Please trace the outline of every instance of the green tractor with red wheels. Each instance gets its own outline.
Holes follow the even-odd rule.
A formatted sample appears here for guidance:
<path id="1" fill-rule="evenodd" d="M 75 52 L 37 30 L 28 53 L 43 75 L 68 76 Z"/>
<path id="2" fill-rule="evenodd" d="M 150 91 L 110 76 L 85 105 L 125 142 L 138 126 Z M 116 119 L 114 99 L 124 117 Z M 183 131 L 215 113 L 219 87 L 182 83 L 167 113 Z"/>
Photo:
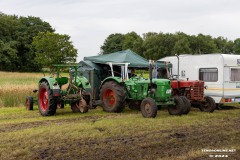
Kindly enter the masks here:
<path id="1" fill-rule="evenodd" d="M 42 116 L 50 116 L 56 113 L 57 108 L 64 108 L 64 104 L 70 104 L 71 108 L 73 112 L 79 112 L 83 113 L 88 112 L 88 108 L 92 105 L 91 99 L 91 95 L 87 91 L 91 86 L 88 81 L 84 76 L 78 75 L 78 70 L 82 66 L 79 64 L 60 64 L 58 65 L 53 65 L 53 68 L 56 68 L 56 74 L 52 74 L 51 76 L 45 76 L 39 80 L 38 84 L 39 88 L 34 90 L 35 93 L 38 92 L 37 99 L 34 100 L 34 98 L 29 96 L 26 99 L 26 107 L 29 111 L 33 109 L 33 103 L 37 101 L 39 111 Z M 70 67 L 69 77 L 61 76 L 61 69 Z"/>
<path id="2" fill-rule="evenodd" d="M 168 106 L 168 110 L 169 114 L 174 115 L 182 115 L 187 110 L 184 99 L 185 98 L 177 96 L 173 97 L 171 95 L 171 82 L 167 79 L 153 79 L 151 75 L 149 79 L 143 78 L 142 76 L 136 77 L 138 76 L 129 77 L 128 70 L 128 63 L 113 63 L 109 62 L 108 65 L 110 66 L 112 75 L 104 79 L 101 84 L 100 89 L 100 98 L 102 102 L 102 106 L 104 111 L 111 112 L 122 112 L 126 104 L 128 104 L 130 108 L 139 107 L 143 116 L 147 118 L 154 118 L 157 114 L 158 106 Z M 118 73 L 119 76 L 115 76 L 116 72 L 113 69 L 113 65 L 118 65 L 122 73 Z M 152 67 L 150 63 L 150 73 L 152 73 L 151 69 Z"/>

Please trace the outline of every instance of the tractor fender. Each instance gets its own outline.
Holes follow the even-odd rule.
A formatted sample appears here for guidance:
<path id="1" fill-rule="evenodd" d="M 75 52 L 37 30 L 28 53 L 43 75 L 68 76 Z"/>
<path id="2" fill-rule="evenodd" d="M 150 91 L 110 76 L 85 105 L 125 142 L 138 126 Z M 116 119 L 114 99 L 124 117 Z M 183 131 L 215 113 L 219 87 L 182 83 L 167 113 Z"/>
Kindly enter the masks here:
<path id="1" fill-rule="evenodd" d="M 109 81 L 114 81 L 120 84 L 124 83 L 123 82 L 121 78 L 119 77 L 107 77 L 109 78 L 105 78 L 102 82 L 100 86 L 100 88 L 101 88 L 103 84 Z"/>
<path id="2" fill-rule="evenodd" d="M 48 83 L 50 87 L 50 89 L 53 89 L 54 83 L 58 83 L 57 82 L 54 77 L 44 77 L 39 81 L 39 85 L 44 81 L 48 82 Z"/>

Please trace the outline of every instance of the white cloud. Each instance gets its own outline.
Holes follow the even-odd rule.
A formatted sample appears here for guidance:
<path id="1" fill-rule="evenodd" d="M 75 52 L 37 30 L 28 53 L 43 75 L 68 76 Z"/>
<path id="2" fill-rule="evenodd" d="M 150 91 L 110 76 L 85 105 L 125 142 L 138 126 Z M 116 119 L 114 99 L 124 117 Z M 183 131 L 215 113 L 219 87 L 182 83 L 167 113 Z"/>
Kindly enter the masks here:
<path id="1" fill-rule="evenodd" d="M 197 33 L 209 34 L 215 37 L 222 36 L 232 40 L 240 37 L 239 34 L 240 23 L 238 20 L 240 16 L 240 11 L 238 7 L 240 6 L 240 1 L 236 0 L 167 0 L 113 0 L 80 0 L 16 0 L 6 1 L 0 0 L 1 12 L 8 14 L 15 14 L 21 16 L 32 16 L 39 17 L 43 20 L 49 22 L 58 33 L 70 35 L 74 45 L 78 49 L 79 55 L 78 60 L 82 60 L 84 56 L 96 55 L 100 51 L 100 47 L 108 35 L 114 33 L 125 33 L 134 31 L 141 35 L 142 33 L 151 32 L 169 32 L 173 33 L 180 31 L 190 34 L 199 34 Z"/>

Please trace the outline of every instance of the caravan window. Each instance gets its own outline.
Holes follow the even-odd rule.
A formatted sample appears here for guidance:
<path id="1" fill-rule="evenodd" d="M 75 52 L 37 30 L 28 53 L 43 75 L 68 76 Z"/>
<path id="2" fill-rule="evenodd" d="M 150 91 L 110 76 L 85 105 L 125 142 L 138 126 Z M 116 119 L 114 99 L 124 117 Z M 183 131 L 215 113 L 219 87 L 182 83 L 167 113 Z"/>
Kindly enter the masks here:
<path id="1" fill-rule="evenodd" d="M 199 80 L 202 80 L 206 82 L 214 82 L 218 81 L 218 69 L 216 68 L 200 68 L 199 71 Z"/>
<path id="2" fill-rule="evenodd" d="M 231 68 L 231 81 L 240 81 L 240 68 Z"/>

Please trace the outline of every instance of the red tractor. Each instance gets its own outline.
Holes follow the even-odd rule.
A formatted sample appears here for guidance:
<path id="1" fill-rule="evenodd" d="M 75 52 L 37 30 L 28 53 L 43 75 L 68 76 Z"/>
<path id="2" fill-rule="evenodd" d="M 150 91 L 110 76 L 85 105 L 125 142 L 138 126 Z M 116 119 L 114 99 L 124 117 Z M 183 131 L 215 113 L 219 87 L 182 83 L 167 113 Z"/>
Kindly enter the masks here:
<path id="1" fill-rule="evenodd" d="M 214 99 L 208 96 L 204 96 L 204 89 L 207 89 L 207 86 L 204 86 L 204 81 L 196 80 L 181 80 L 177 77 L 179 77 L 179 72 L 178 70 L 178 75 L 172 75 L 172 64 L 168 62 L 158 61 L 156 64 L 157 76 L 159 78 L 168 78 L 171 80 L 172 94 L 174 96 L 183 96 L 187 97 L 187 99 L 185 103 L 190 103 L 190 105 L 197 107 L 202 111 L 207 112 L 212 112 L 214 111 L 216 107 Z M 186 112 L 190 111 L 190 106 L 189 108 Z"/>

